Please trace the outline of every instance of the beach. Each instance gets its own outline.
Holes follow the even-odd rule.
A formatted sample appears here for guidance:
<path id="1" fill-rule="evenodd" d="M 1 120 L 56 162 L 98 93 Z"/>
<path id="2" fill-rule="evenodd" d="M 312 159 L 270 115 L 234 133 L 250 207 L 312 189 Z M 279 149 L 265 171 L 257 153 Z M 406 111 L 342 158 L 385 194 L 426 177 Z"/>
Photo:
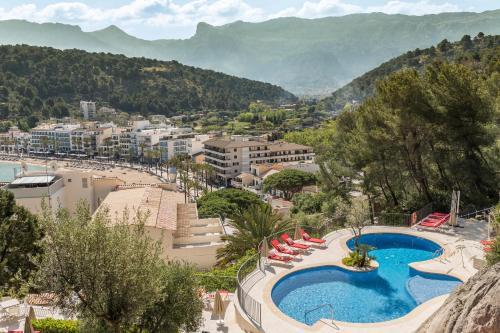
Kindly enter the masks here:
<path id="1" fill-rule="evenodd" d="M 22 157 L 1 155 L 0 163 L 15 163 L 19 165 L 24 162 L 29 165 L 44 167 L 46 166 L 52 171 L 55 165 L 58 168 L 81 170 L 92 170 L 95 176 L 115 177 L 124 181 L 126 185 L 141 184 L 150 184 L 163 183 L 160 177 L 146 171 L 137 168 L 133 168 L 123 165 L 114 164 L 114 166 L 105 162 L 80 160 L 63 160 L 49 159 L 47 162 L 43 159 L 28 157 Z"/>

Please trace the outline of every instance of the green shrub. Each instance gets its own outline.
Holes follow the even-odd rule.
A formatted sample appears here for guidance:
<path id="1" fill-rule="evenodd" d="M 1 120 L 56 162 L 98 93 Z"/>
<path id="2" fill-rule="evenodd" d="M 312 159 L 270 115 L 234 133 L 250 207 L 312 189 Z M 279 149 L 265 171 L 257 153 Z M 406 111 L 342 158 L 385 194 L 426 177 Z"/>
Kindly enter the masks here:
<path id="1" fill-rule="evenodd" d="M 74 320 L 62 320 L 49 318 L 42 319 L 36 320 L 32 322 L 34 329 L 39 331 L 42 333 L 78 333 L 78 321 Z"/>
<path id="2" fill-rule="evenodd" d="M 349 253 L 349 256 L 342 259 L 342 263 L 347 266 L 353 266 L 361 268 L 364 267 L 369 266 L 371 261 L 375 257 L 368 255 L 368 252 L 376 248 L 364 244 L 360 244 L 358 248 L 354 251 Z"/>
<path id="3" fill-rule="evenodd" d="M 198 276 L 200 285 L 208 292 L 223 290 L 234 291 L 237 287 L 236 275 L 241 266 L 249 260 L 253 261 L 246 264 L 245 269 L 248 270 L 253 271 L 256 267 L 258 257 L 255 250 L 248 250 L 245 255 L 229 266 L 222 268 L 217 267 L 205 273 L 199 273 Z M 248 273 L 246 270 L 244 273 Z"/>

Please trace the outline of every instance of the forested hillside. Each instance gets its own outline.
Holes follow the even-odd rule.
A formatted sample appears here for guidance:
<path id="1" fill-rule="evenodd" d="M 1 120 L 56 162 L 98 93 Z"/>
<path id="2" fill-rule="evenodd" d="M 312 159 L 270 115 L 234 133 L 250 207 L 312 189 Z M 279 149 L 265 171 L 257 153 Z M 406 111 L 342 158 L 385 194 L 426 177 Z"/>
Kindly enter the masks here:
<path id="1" fill-rule="evenodd" d="M 281 88 L 273 85 L 182 65 L 174 61 L 169 62 L 140 58 L 128 58 L 124 56 L 100 53 L 89 53 L 78 50 L 67 50 L 63 51 L 45 47 L 19 46 L 0 46 L 0 120 L 13 119 L 21 122 L 25 126 L 33 126 L 37 120 L 52 117 L 60 118 L 69 115 L 69 108 L 78 106 L 81 99 L 102 102 L 129 113 L 175 115 L 185 112 L 207 109 L 214 110 L 245 110 L 252 101 L 260 100 L 272 103 L 292 101 L 295 97 Z"/>
<path id="2" fill-rule="evenodd" d="M 390 74 L 376 83 L 374 94 L 363 102 L 353 111 L 342 112 L 336 119 L 327 123 L 320 129 L 289 133 L 285 140 L 314 145 L 321 168 L 323 190 L 332 198 L 342 196 L 347 199 L 349 191 L 358 190 L 366 194 L 376 209 L 388 212 L 412 212 L 430 202 L 434 202 L 434 209 L 449 211 L 451 191 L 461 190 L 461 210 L 489 207 L 499 201 L 500 161 L 500 46 L 485 49 L 459 59 L 458 63 L 436 62 L 426 65 L 419 71 L 414 68 L 405 68 Z M 469 47 L 483 43 L 498 43 L 498 37 L 478 37 Z M 460 45 L 467 47 L 466 39 Z M 345 182 L 355 178 L 358 182 Z"/>
<path id="3" fill-rule="evenodd" d="M 331 97 L 325 98 L 323 102 L 327 110 L 341 110 L 347 103 L 359 102 L 372 95 L 375 90 L 376 82 L 386 77 L 386 76 L 403 68 L 413 68 L 420 71 L 428 64 L 438 61 L 449 61 L 468 65 L 481 68 L 486 62 L 482 61 L 500 53 L 500 36 L 485 36 L 481 33 L 472 39 L 469 35 L 464 35 L 460 41 L 452 43 L 445 39 L 435 46 L 424 49 L 416 49 L 386 62 L 374 69 L 362 75 L 343 87 L 334 92 Z"/>
<path id="4" fill-rule="evenodd" d="M 272 83 L 298 94 L 327 95 L 353 79 L 386 61 L 416 47 L 426 48 L 446 38 L 451 41 L 459 40 L 465 34 L 475 35 L 481 31 L 487 34 L 500 34 L 500 10 L 479 13 L 467 12 L 416 16 L 372 13 L 310 19 L 304 19 L 291 17 L 274 19 L 257 23 L 251 23 L 239 21 L 219 26 L 199 23 L 195 35 L 188 39 L 148 41 L 131 36 L 114 26 L 92 32 L 84 32 L 77 26 L 50 23 L 40 24 L 13 20 L 0 22 L 0 44 L 26 44 L 67 49 L 76 48 L 94 52 L 108 52 L 166 60 L 176 60 L 184 64 L 210 69 L 238 76 Z"/>

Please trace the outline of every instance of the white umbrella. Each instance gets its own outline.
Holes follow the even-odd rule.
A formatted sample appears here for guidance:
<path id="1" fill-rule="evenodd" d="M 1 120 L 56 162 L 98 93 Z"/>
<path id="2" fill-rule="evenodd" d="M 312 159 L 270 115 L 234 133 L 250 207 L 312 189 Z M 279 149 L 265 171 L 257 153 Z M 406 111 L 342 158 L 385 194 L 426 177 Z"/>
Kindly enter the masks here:
<path id="1" fill-rule="evenodd" d="M 24 333 L 34 333 L 34 329 L 32 325 L 31 320 L 29 316 L 28 316 L 25 318 Z"/>
<path id="2" fill-rule="evenodd" d="M 300 233 L 301 229 L 299 223 L 296 223 L 294 235 L 294 240 L 300 239 L 302 238 L 301 235 L 301 231 Z"/>
<path id="3" fill-rule="evenodd" d="M 36 315 L 33 307 L 31 305 L 29 308 L 28 319 L 29 317 L 30 321 L 32 321 L 36 320 Z"/>
<path id="4" fill-rule="evenodd" d="M 224 321 L 220 318 L 224 316 L 224 304 L 221 296 L 218 290 L 215 295 L 214 304 L 212 312 L 213 315 L 219 318 L 218 324 L 222 324 L 223 322 Z"/>
<path id="5" fill-rule="evenodd" d="M 267 237 L 263 237 L 265 238 L 262 240 L 260 251 L 261 255 L 261 257 L 267 257 L 269 253 L 269 248 L 267 240 Z"/>

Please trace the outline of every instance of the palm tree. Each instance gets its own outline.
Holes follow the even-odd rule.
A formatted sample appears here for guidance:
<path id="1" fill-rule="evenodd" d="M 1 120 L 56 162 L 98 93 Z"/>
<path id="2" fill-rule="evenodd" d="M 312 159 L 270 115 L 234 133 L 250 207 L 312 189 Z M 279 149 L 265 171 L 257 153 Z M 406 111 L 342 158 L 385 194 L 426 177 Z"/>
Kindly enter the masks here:
<path id="1" fill-rule="evenodd" d="M 228 222 L 228 226 L 234 229 L 233 234 L 221 236 L 222 240 L 226 242 L 225 246 L 217 251 L 217 256 L 218 264 L 223 266 L 236 260 L 244 255 L 248 250 L 253 249 L 258 251 L 259 244 L 264 238 L 284 231 L 290 224 L 288 220 L 284 220 L 282 215 L 273 210 L 271 206 L 267 204 L 256 204 L 243 211 L 239 211 L 234 214 Z"/>

